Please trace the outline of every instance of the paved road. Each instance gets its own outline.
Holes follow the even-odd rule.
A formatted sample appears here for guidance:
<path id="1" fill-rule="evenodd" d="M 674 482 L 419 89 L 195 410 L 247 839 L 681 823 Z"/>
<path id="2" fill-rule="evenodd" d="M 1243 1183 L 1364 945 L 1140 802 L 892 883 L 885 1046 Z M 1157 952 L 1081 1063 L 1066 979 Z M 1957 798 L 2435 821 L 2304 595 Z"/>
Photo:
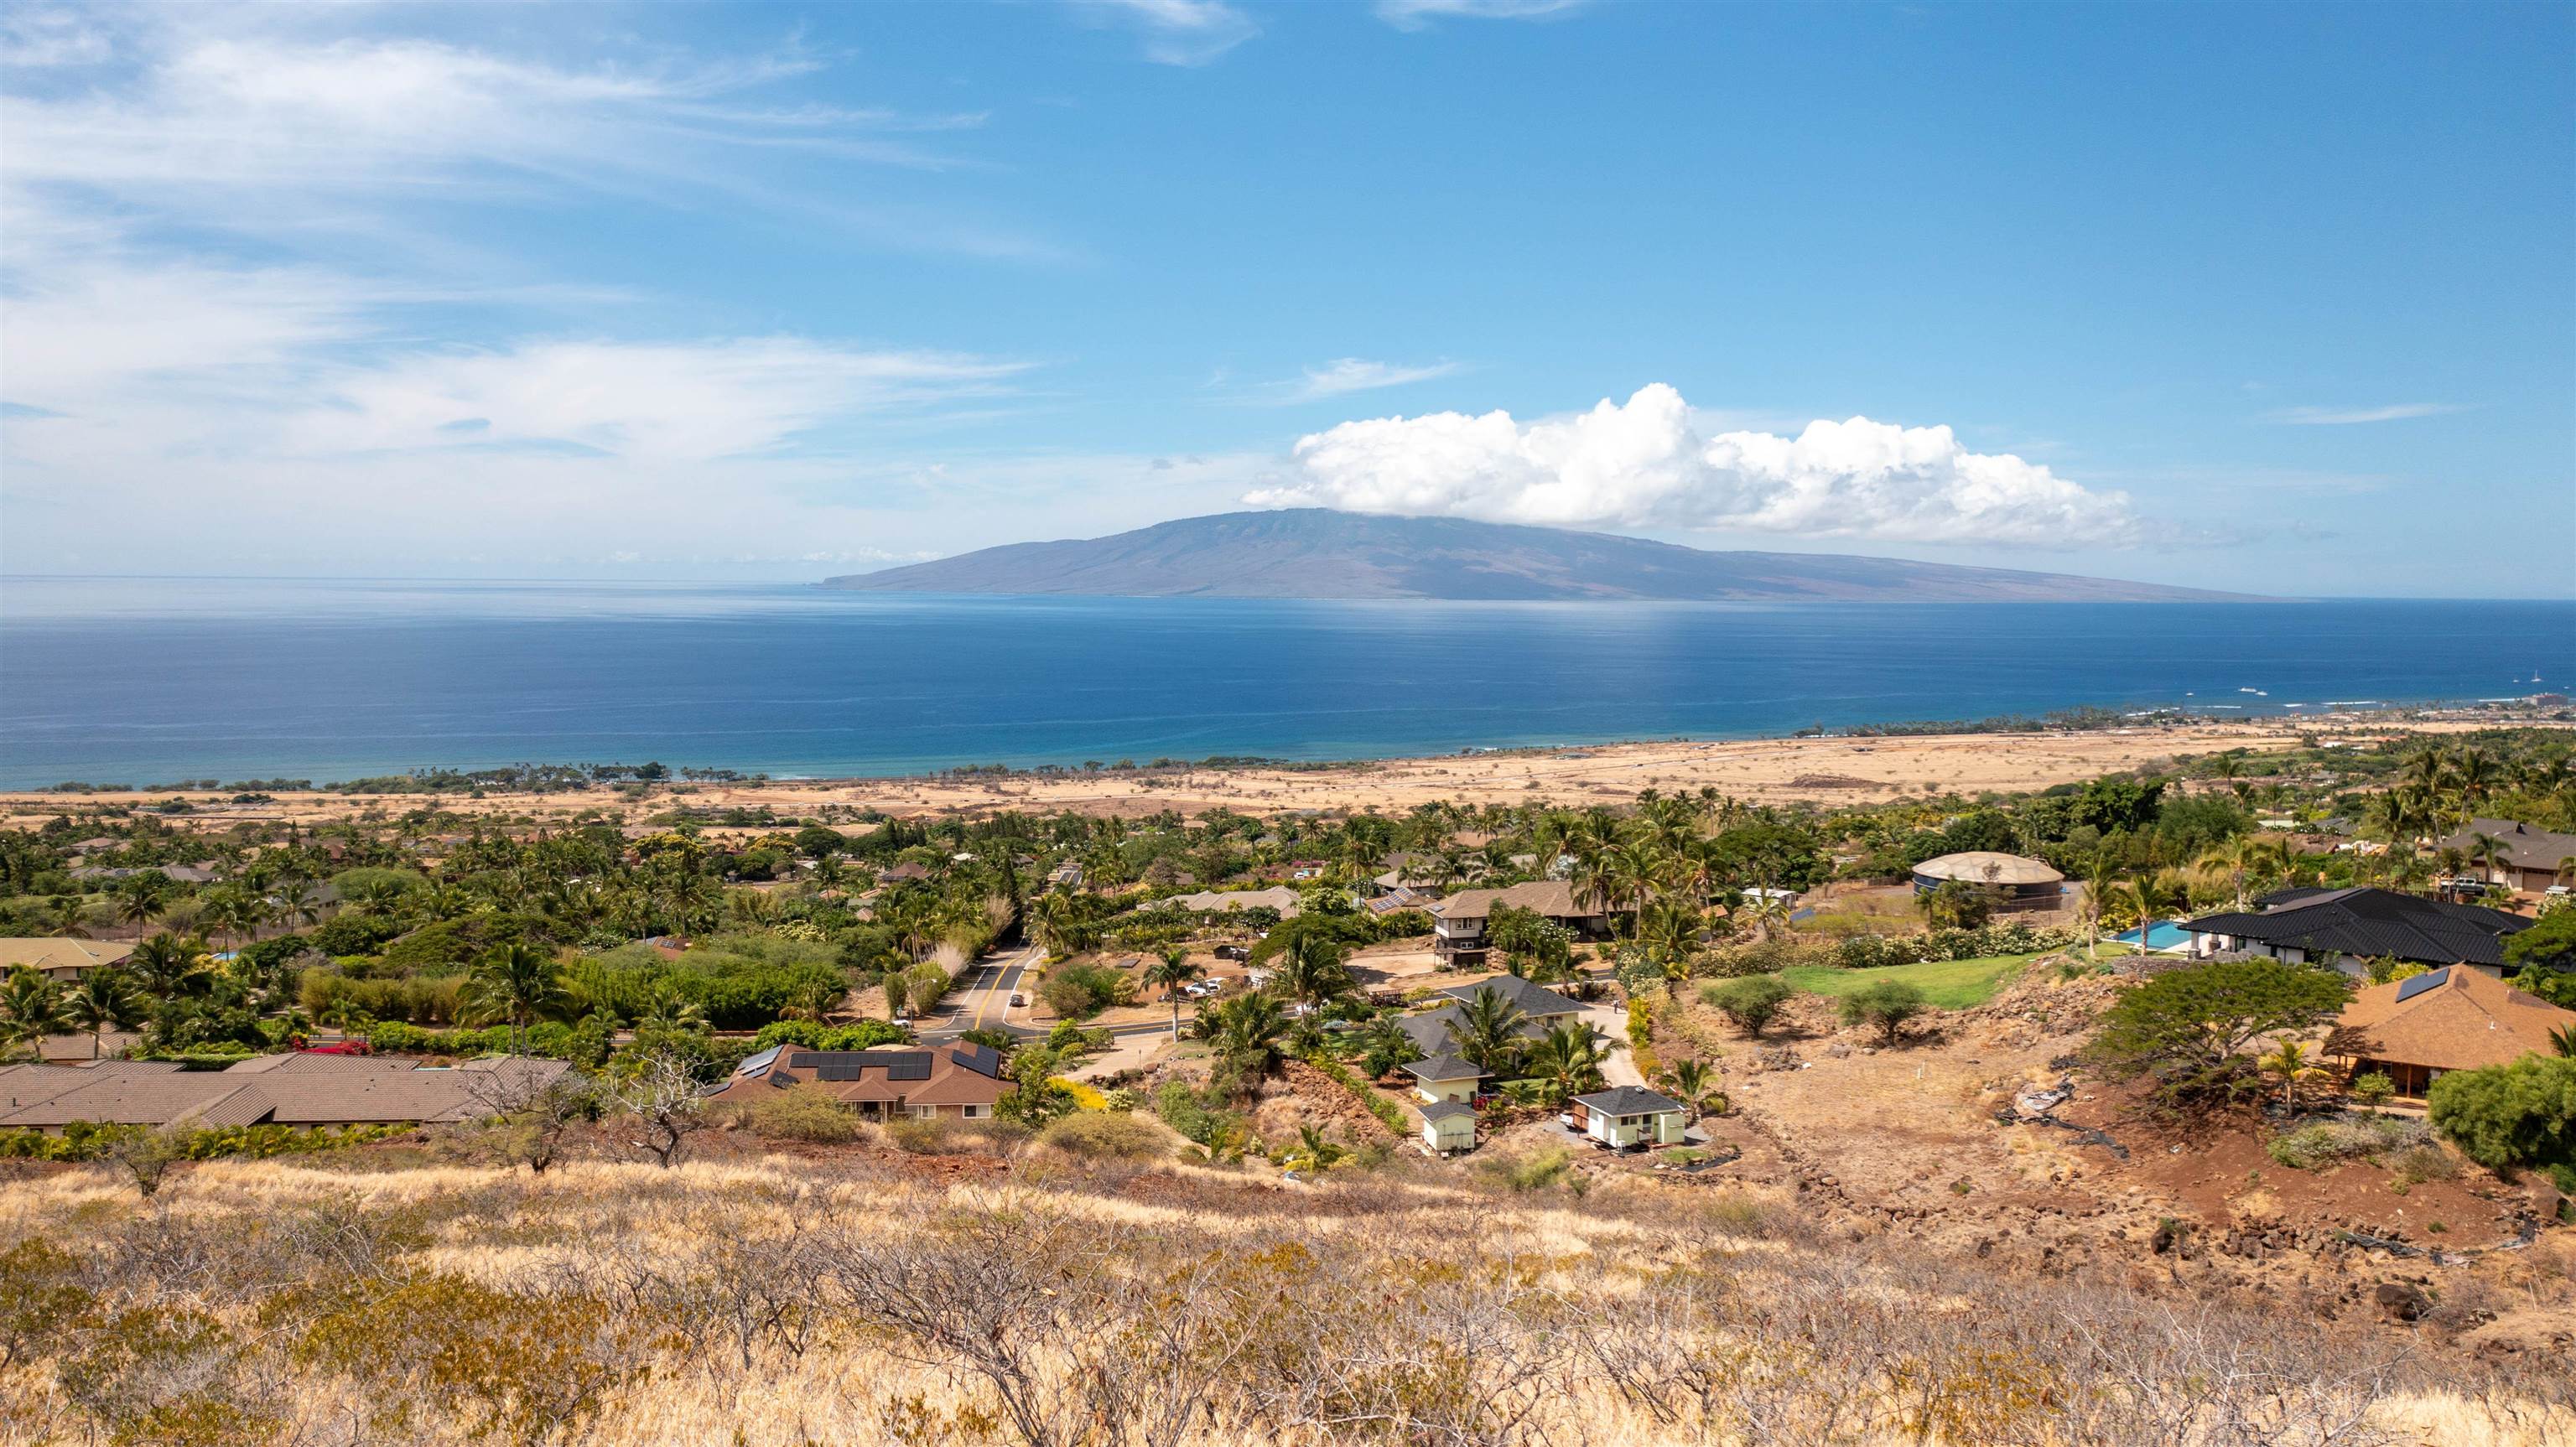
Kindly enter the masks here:
<path id="1" fill-rule="evenodd" d="M 915 1035 L 928 1041 L 951 1039 L 969 1029 L 998 1029 L 1018 1037 L 1035 1037 L 1044 1033 L 1028 1023 L 1025 1007 L 1016 1010 L 1007 1003 L 1013 993 L 1021 991 L 1026 971 L 1042 963 L 1043 952 L 1032 946 L 1011 954 L 983 959 L 951 992 L 943 1004 L 943 1014 L 918 1022 Z"/>

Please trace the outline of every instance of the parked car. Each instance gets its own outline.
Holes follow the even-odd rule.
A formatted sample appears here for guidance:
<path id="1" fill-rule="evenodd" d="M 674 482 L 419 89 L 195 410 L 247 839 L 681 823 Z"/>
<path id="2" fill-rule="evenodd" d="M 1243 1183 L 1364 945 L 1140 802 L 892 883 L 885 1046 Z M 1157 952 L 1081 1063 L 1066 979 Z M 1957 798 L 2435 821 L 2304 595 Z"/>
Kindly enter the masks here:
<path id="1" fill-rule="evenodd" d="M 1015 992 L 1009 998 L 1009 1006 L 1014 1007 L 1023 1007 L 1027 1003 L 1024 993 Z"/>
<path id="2" fill-rule="evenodd" d="M 1216 958 L 1235 961 L 1244 961 L 1249 959 L 1250 951 L 1248 947 L 1230 944 L 1217 946 L 1214 952 Z"/>

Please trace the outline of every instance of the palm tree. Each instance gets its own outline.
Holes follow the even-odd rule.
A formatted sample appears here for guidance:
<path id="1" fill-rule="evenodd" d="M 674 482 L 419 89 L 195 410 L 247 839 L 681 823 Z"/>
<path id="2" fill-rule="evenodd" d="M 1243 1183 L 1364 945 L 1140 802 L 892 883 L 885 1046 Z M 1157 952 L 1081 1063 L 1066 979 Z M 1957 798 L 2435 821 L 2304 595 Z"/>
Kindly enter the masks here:
<path id="1" fill-rule="evenodd" d="M 142 941 L 126 961 L 145 993 L 164 999 L 191 993 L 206 971 L 205 943 L 201 938 L 164 931 Z"/>
<path id="2" fill-rule="evenodd" d="M 1239 1071 L 1257 1081 L 1276 1071 L 1281 1057 L 1281 1041 L 1289 1024 L 1276 999 L 1255 993 L 1228 1000 L 1203 1016 L 1218 1055 Z"/>
<path id="3" fill-rule="evenodd" d="M 0 980 L 0 1056 L 21 1043 L 29 1047 L 31 1054 L 41 1055 L 41 1040 L 50 1035 L 67 1033 L 74 1028 L 63 983 L 31 967 L 22 965 L 11 970 L 5 980 Z"/>
<path id="4" fill-rule="evenodd" d="M 141 1020 L 141 997 L 127 971 L 114 965 L 91 970 L 78 981 L 68 997 L 67 1008 L 73 1022 L 93 1034 L 93 1060 L 103 1056 L 103 1034 L 110 1027 L 130 1028 Z"/>
<path id="5" fill-rule="evenodd" d="M 512 1054 L 524 1054 L 526 1026 L 561 1009 L 567 999 L 562 976 L 549 952 L 524 942 L 497 946 L 475 965 L 464 986 L 463 1001 L 472 1017 L 479 1020 L 505 1019 L 512 1028 Z"/>
<path id="6" fill-rule="evenodd" d="M 1707 1062 L 1695 1057 L 1686 1057 L 1673 1063 L 1663 1073 L 1662 1082 L 1695 1111 L 1703 1110 L 1707 1101 L 1716 1093 L 1719 1078 L 1715 1069 Z"/>
<path id="7" fill-rule="evenodd" d="M 1180 1037 L 1180 1011 L 1181 987 L 1204 974 L 1204 968 L 1188 960 L 1186 950 L 1174 946 L 1164 951 L 1158 962 L 1144 970 L 1143 979 L 1147 985 L 1160 988 L 1171 1006 L 1172 1020 L 1172 1038 L 1176 1043 Z"/>
<path id="8" fill-rule="evenodd" d="M 112 890 L 116 916 L 121 923 L 137 926 L 147 923 L 159 914 L 169 883 L 165 876 L 150 872 L 139 872 L 118 880 Z"/>
<path id="9" fill-rule="evenodd" d="M 90 933 L 85 922 L 87 908 L 85 898 L 78 894 L 67 894 L 54 895 L 50 901 L 52 931 L 57 937 L 76 938 L 90 938 Z"/>
<path id="10" fill-rule="evenodd" d="M 1310 1124 L 1300 1124 L 1299 1129 L 1299 1144 L 1282 1156 L 1280 1163 L 1284 1169 L 1320 1172 L 1328 1170 L 1348 1154 L 1347 1149 L 1324 1138 L 1318 1128 Z"/>
<path id="11" fill-rule="evenodd" d="M 1589 1025 L 1576 1019 L 1553 1027 L 1530 1051 L 1530 1070 L 1542 1080 L 1549 1104 L 1560 1104 L 1575 1095 L 1600 1088 L 1603 1080 L 1602 1064 L 1606 1056 Z"/>
<path id="12" fill-rule="evenodd" d="M 2295 1109 L 2295 1091 L 2301 1082 L 2323 1076 L 2326 1072 L 2312 1062 L 2306 1053 L 2307 1047 L 2299 1041 L 2283 1041 L 2275 1050 L 2259 1059 L 2257 1065 L 2262 1072 L 2281 1080 L 2284 1086 L 2284 1109 Z"/>
<path id="13" fill-rule="evenodd" d="M 1364 1062 L 1372 1077 L 1381 1077 L 1400 1066 L 1422 1058 L 1422 1053 L 1393 1015 L 1374 1018 L 1359 1032 L 1358 1039 L 1364 1051 Z"/>
<path id="14" fill-rule="evenodd" d="M 1512 1075 L 1505 1067 L 1513 1062 L 1519 1050 L 1522 1030 L 1527 1016 L 1510 998 L 1495 990 L 1483 988 L 1468 998 L 1451 1027 L 1458 1055 L 1494 1075 Z"/>
<path id="15" fill-rule="evenodd" d="M 1300 930 L 1293 936 L 1278 969 L 1277 983 L 1290 997 L 1318 1005 L 1351 993 L 1357 984 L 1344 963 L 1344 947 L 1313 930 Z"/>
<path id="16" fill-rule="evenodd" d="M 2556 1028 L 2549 1032 L 2548 1038 L 2556 1054 L 2561 1057 L 2576 1058 L 2576 1026 Z"/>

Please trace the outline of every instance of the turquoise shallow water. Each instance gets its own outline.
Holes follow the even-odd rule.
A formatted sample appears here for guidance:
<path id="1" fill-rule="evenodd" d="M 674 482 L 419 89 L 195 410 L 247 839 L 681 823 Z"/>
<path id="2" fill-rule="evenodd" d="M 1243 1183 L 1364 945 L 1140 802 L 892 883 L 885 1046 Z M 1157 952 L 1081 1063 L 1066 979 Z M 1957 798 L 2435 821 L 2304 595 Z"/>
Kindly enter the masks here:
<path id="1" fill-rule="evenodd" d="M 27 787 L 70 779 L 137 784 L 213 776 L 341 778 L 421 767 L 640 760 L 794 774 L 904 773 L 973 762 L 1039 763 L 1241 754 L 1313 759 L 1404 755 L 1482 746 L 1784 733 L 1804 726 L 1969 717 L 2077 706 L 2225 705 L 2249 713 L 2336 702 L 2503 697 L 2576 679 L 2576 603 L 2368 601 L 2268 604 L 1553 604 L 891 596 L 776 586 L 74 580 L 0 579 L 0 786 Z"/>

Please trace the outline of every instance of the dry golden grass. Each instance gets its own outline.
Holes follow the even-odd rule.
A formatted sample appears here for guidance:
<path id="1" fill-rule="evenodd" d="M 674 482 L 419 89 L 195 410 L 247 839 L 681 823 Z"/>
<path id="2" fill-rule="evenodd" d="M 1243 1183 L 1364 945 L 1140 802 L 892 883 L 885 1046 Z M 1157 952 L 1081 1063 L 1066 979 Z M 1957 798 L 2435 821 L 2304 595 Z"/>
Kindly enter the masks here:
<path id="1" fill-rule="evenodd" d="M 1908 1255 L 1900 1241 L 1829 1247 L 1804 1235 L 1791 1199 L 1625 1178 L 1587 1192 L 1488 1193 L 1401 1169 L 1296 1187 L 1187 1164 L 1086 1163 L 1038 1150 L 1009 1175 L 969 1184 L 861 1160 L 756 1159 L 676 1168 L 582 1160 L 541 1176 L 479 1168 L 351 1169 L 349 1161 L 225 1162 L 189 1168 L 149 1204 L 89 1171 L 18 1179 L 0 1200 L 0 1444 L 75 1442 L 261 1443 L 922 1444 L 1537 1443 L 2459 1443 L 2494 1447 L 2576 1440 L 2565 1380 L 2423 1359 L 2407 1342 L 2079 1282 L 2022 1283 Z"/>

